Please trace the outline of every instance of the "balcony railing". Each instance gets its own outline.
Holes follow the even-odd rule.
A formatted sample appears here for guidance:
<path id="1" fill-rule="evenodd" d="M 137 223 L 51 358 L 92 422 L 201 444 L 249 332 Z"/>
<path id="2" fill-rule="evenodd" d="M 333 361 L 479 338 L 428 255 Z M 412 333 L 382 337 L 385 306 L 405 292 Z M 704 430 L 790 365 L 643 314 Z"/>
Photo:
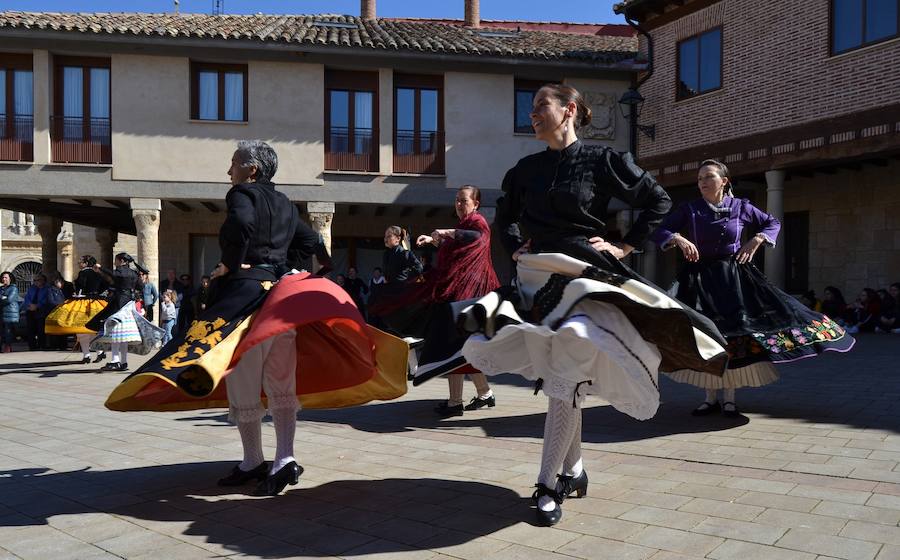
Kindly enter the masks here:
<path id="1" fill-rule="evenodd" d="M 374 134 L 373 129 L 364 129 L 358 128 L 354 129 L 331 127 L 328 139 L 328 145 L 325 155 L 325 169 L 333 171 L 349 171 L 372 172 L 378 170 L 378 159 L 377 144 L 374 140 Z"/>
<path id="2" fill-rule="evenodd" d="M 393 172 L 401 173 L 443 174 L 445 170 L 445 144 L 443 131 L 427 131 L 397 130 L 393 158 Z"/>
<path id="3" fill-rule="evenodd" d="M 33 117 L 29 115 L 0 115 L 0 161 L 33 161 Z"/>
<path id="4" fill-rule="evenodd" d="M 111 154 L 111 135 L 109 118 L 89 118 L 52 116 L 51 121 L 51 140 L 52 160 L 57 163 L 87 163 L 108 164 L 112 163 Z"/>

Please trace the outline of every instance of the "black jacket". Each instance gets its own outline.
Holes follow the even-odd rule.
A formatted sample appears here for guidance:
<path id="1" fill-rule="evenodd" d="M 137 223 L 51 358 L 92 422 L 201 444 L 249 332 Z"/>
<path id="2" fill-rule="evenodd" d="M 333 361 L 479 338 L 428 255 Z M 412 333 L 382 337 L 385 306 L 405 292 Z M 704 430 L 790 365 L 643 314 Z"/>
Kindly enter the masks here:
<path id="1" fill-rule="evenodd" d="M 421 274 L 423 270 L 422 264 L 418 259 L 413 252 L 405 249 L 400 245 L 393 248 L 386 248 L 383 254 L 382 266 L 383 274 L 387 282 L 391 283 L 396 282 L 402 282 L 415 277 Z"/>
<path id="2" fill-rule="evenodd" d="M 607 232 L 606 221 L 610 199 L 616 198 L 641 211 L 628 233 L 623 232 L 623 242 L 638 248 L 670 210 L 672 203 L 667 193 L 656 182 L 653 177 L 635 165 L 630 154 L 621 154 L 607 147 L 589 146 L 577 141 L 561 151 L 547 150 L 523 158 L 506 175 L 502 184 L 504 195 L 498 200 L 496 222 L 504 246 L 511 254 L 527 240 L 532 239 L 534 251 L 563 238 L 605 236 Z"/>
<path id="3" fill-rule="evenodd" d="M 227 217 L 219 232 L 219 242 L 222 253 L 221 261 L 231 272 L 238 273 L 242 264 L 273 270 L 276 276 L 292 267 L 296 267 L 315 253 L 322 240 L 315 232 L 300 219 L 298 210 L 283 193 L 278 192 L 271 183 L 251 183 L 233 186 L 226 195 Z"/>
<path id="4" fill-rule="evenodd" d="M 74 282 L 75 289 L 83 295 L 90 297 L 95 297 L 107 289 L 108 284 L 98 272 L 90 268 L 83 268 L 78 274 Z"/>
<path id="5" fill-rule="evenodd" d="M 112 278 L 111 293 L 110 302 L 108 308 L 117 311 L 135 299 L 135 291 L 139 282 L 139 277 L 136 271 L 127 265 L 117 267 L 113 270 L 102 268 L 102 272 Z"/>

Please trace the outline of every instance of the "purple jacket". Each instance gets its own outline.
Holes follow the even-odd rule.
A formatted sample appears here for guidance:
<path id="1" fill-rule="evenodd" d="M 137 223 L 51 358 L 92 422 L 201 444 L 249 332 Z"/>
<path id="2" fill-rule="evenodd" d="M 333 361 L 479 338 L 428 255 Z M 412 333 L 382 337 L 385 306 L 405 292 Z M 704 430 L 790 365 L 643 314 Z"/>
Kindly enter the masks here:
<path id="1" fill-rule="evenodd" d="M 666 249 L 673 235 L 678 232 L 697 246 L 701 258 L 731 256 L 737 253 L 742 245 L 741 237 L 744 229 L 748 227 L 753 230 L 753 234 L 762 233 L 769 244 L 774 245 L 781 226 L 780 222 L 774 217 L 759 210 L 747 200 L 726 196 L 723 200 L 721 212 L 714 211 L 705 200 L 701 198 L 682 204 L 673 212 L 667 216 L 657 230 L 651 235 L 651 240 L 661 248 Z"/>

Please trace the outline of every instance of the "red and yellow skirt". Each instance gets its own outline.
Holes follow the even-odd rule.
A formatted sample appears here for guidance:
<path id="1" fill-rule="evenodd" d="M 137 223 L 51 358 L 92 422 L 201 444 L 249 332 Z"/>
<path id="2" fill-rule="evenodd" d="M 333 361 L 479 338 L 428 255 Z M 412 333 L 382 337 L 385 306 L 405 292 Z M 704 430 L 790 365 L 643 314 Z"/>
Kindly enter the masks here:
<path id="1" fill-rule="evenodd" d="M 298 400 L 303 408 L 338 408 L 359 405 L 374 400 L 390 400 L 405 395 L 408 347 L 404 341 L 367 325 L 349 295 L 330 280 L 301 273 L 284 277 L 266 294 L 256 297 L 249 293 L 247 280 L 232 287 L 234 297 L 225 296 L 206 310 L 184 334 L 168 343 L 156 356 L 116 387 L 106 401 L 106 408 L 119 411 L 174 411 L 229 407 L 223 380 L 249 349 L 267 339 L 290 330 L 296 330 L 295 343 L 297 347 L 296 386 Z"/>

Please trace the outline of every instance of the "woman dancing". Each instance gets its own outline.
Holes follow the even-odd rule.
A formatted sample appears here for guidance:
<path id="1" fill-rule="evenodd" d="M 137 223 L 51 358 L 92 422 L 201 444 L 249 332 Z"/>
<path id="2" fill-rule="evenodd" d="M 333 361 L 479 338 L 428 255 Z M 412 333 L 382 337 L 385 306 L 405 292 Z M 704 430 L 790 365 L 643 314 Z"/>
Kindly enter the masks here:
<path id="1" fill-rule="evenodd" d="M 812 310 L 771 284 L 752 262 L 754 255 L 764 245 L 774 246 L 781 225 L 776 218 L 759 210 L 748 201 L 733 196 L 728 169 L 723 163 L 707 159 L 698 168 L 698 182 L 701 198 L 681 205 L 662 222 L 652 238 L 663 250 L 678 247 L 687 261 L 679 274 L 675 289 L 677 299 L 712 320 L 728 342 L 729 364 L 722 377 L 687 369 L 666 373 L 677 381 L 692 384 L 706 390 L 706 399 L 691 413 L 698 417 L 721 411 L 726 416 L 739 416 L 735 394 L 736 388 L 764 386 L 779 379 L 774 364 L 810 357 L 827 350 L 847 352 L 855 342 L 833 319 Z M 744 230 L 753 233 L 745 243 L 741 241 Z M 717 398 L 717 390 L 723 391 L 722 401 Z"/>
<path id="2" fill-rule="evenodd" d="M 108 302 L 100 295 L 108 288 L 108 284 L 100 273 L 93 269 L 98 262 L 92 255 L 83 255 L 79 262 L 80 270 L 74 282 L 76 292 L 74 297 L 70 298 L 50 312 L 45 321 L 45 333 L 52 335 L 64 335 L 74 334 L 82 351 L 82 363 L 86 364 L 91 362 L 91 341 L 96 335 L 96 331 L 90 329 L 85 325 L 108 306 Z M 106 358 L 106 353 L 101 350 L 93 361 L 97 363 Z"/>
<path id="3" fill-rule="evenodd" d="M 549 149 L 524 158 L 505 175 L 496 221 L 503 243 L 517 262 L 518 301 L 534 324 L 524 321 L 504 294 L 496 291 L 462 312 L 460 320 L 468 330 L 481 332 L 467 339 L 462 355 L 487 375 L 513 371 L 535 381 L 548 397 L 541 467 L 534 494 L 538 523 L 551 526 L 561 520 L 563 500 L 570 494 L 585 495 L 588 479 L 581 460 L 581 408 L 585 394 L 599 394 L 619 410 L 641 420 L 654 416 L 659 403 L 657 368 L 677 364 L 719 374 L 725 367 L 724 342 L 710 321 L 680 305 L 619 261 L 642 243 L 670 208 L 670 198 L 651 176 L 633 164 L 630 154 L 622 155 L 606 147 L 584 145 L 576 136 L 576 128 L 590 123 L 591 114 L 580 93 L 570 86 L 550 84 L 537 91 L 531 116 L 535 136 L 546 143 Z M 607 208 L 613 196 L 641 212 L 620 243 L 607 241 Z"/>

